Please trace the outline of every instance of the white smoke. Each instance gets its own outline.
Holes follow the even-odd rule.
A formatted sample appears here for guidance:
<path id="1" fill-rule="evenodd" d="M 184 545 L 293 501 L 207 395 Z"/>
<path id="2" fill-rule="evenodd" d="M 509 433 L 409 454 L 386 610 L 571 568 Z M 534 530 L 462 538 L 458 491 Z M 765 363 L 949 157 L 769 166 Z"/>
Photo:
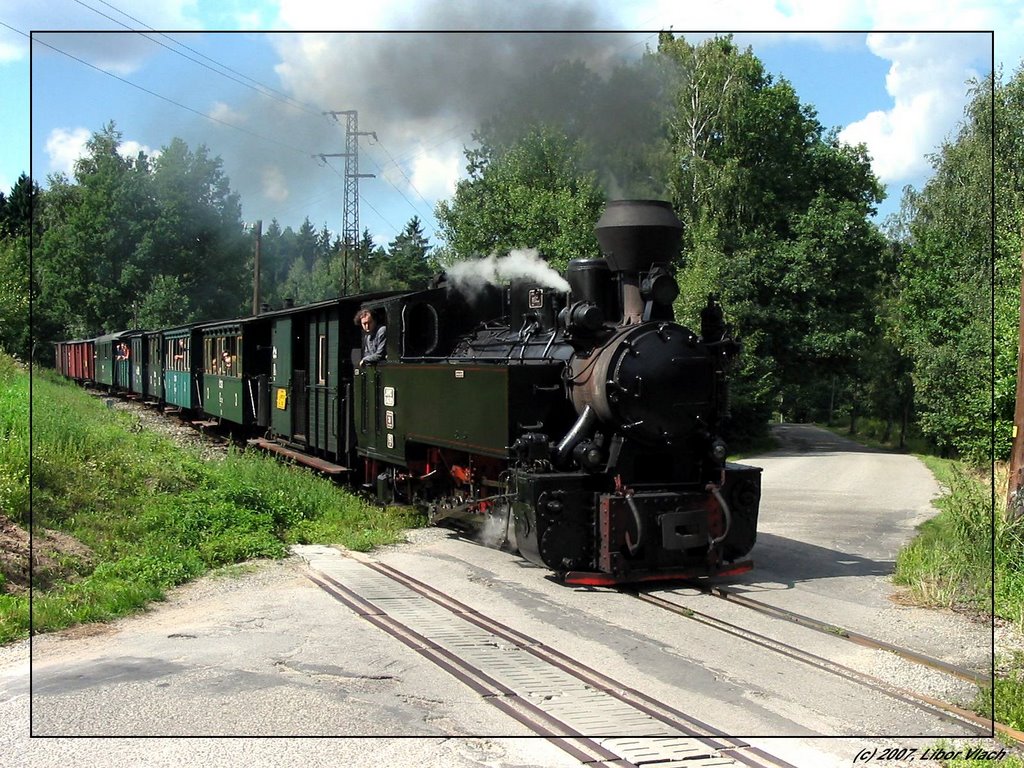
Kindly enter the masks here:
<path id="1" fill-rule="evenodd" d="M 515 537 L 515 527 L 512 517 L 512 511 L 508 506 L 504 506 L 505 514 L 485 514 L 483 523 L 476 533 L 476 540 L 481 544 L 490 548 L 499 549 L 505 546 L 511 551 L 516 550 Z"/>
<path id="2" fill-rule="evenodd" d="M 516 249 L 504 256 L 493 255 L 480 259 L 463 261 L 452 265 L 446 269 L 447 276 L 456 289 L 463 291 L 475 291 L 487 284 L 497 286 L 505 285 L 513 280 L 530 280 L 538 284 L 564 293 L 569 291 L 569 284 L 561 275 L 541 258 L 537 249 Z"/>

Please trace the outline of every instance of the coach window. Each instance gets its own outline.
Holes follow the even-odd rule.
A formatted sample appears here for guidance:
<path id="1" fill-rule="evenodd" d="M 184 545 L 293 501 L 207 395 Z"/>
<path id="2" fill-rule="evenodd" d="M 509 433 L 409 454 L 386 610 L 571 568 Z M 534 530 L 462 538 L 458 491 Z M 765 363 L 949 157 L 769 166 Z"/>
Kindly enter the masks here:
<path id="1" fill-rule="evenodd" d="M 182 337 L 174 339 L 168 339 L 166 345 L 166 365 L 168 370 L 177 371 L 188 371 L 190 363 L 190 352 L 187 338 Z"/>
<path id="2" fill-rule="evenodd" d="M 231 336 L 217 338 L 218 368 L 219 374 L 223 376 L 234 377 L 239 377 L 239 365 L 237 351 L 240 345 L 238 343 L 238 337 Z"/>
<path id="3" fill-rule="evenodd" d="M 325 334 L 319 334 L 318 339 L 317 372 L 317 385 L 325 385 L 327 376 L 327 338 Z"/>
<path id="4" fill-rule="evenodd" d="M 237 335 L 232 339 L 233 345 L 232 349 L 233 361 L 233 367 L 232 376 L 241 377 L 242 373 L 242 352 L 243 348 L 241 335 Z"/>

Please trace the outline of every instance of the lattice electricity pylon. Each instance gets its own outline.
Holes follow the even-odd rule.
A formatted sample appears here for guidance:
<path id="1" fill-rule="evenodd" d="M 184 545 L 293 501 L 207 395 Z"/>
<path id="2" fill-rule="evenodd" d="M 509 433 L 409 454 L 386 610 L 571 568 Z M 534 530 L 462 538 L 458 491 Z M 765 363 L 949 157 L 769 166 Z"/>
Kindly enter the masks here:
<path id="1" fill-rule="evenodd" d="M 371 136 L 376 140 L 376 132 L 358 131 L 358 112 L 354 110 L 324 112 L 338 121 L 339 116 L 346 116 L 346 152 L 320 155 L 321 159 L 329 157 L 345 157 L 343 207 L 343 218 L 341 238 L 343 251 L 344 277 L 345 283 L 342 288 L 343 295 L 348 293 L 348 269 L 349 257 L 355 255 L 359 240 L 359 195 L 358 182 L 359 178 L 373 178 L 374 174 L 359 174 L 358 136 Z M 354 257 L 353 284 L 353 292 L 359 292 L 360 286 L 359 259 Z"/>

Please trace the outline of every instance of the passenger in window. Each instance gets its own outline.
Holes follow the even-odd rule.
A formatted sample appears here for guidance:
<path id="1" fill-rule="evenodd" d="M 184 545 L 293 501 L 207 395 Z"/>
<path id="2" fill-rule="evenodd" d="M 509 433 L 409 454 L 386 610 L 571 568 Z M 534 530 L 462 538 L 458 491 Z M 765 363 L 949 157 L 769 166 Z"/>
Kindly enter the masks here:
<path id="1" fill-rule="evenodd" d="M 222 361 L 223 375 L 231 375 L 232 363 L 232 357 L 229 351 L 225 350 L 222 355 Z"/>
<path id="2" fill-rule="evenodd" d="M 375 363 L 385 358 L 386 352 L 386 325 L 379 324 L 371 311 L 364 308 L 356 313 L 354 321 L 356 325 L 360 326 L 363 332 L 362 343 L 362 355 L 359 365 L 361 367 L 368 363 Z"/>

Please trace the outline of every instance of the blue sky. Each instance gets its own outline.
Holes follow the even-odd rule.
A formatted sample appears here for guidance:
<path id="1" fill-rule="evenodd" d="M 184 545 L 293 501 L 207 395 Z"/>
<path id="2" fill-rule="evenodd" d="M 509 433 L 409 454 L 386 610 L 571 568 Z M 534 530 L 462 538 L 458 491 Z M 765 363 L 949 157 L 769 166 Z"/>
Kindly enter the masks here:
<path id="1" fill-rule="evenodd" d="M 70 171 L 88 136 L 112 119 L 124 136 L 125 150 L 154 152 L 177 136 L 220 157 L 243 206 L 243 218 L 297 227 L 307 215 L 316 226 L 341 231 L 343 160 L 316 161 L 311 155 L 343 151 L 344 129 L 321 112 L 357 108 L 360 129 L 377 132 L 360 143 L 360 172 L 377 174 L 360 182 L 360 225 L 385 245 L 415 214 L 434 242 L 433 204 L 449 196 L 466 165 L 463 150 L 480 118 L 507 98 L 503 88 L 511 74 L 536 63 L 577 55 L 599 70 L 638 55 L 657 39 L 650 32 L 588 35 L 579 30 L 732 30 L 739 45 L 750 46 L 771 74 L 786 77 L 827 128 L 837 127 L 845 140 L 867 143 L 877 173 L 890 192 L 880 215 L 896 210 L 903 185 L 921 186 L 929 174 L 927 155 L 954 132 L 966 100 L 966 80 L 988 73 L 992 56 L 1011 75 L 1024 55 L 1024 2 L 896 2 L 713 0 L 706 2 L 521 2 L 498 4 L 484 0 L 359 3 L 282 0 L 51 0 L 45 4 L 0 0 L 0 128 L 0 189 L 7 190 L 29 165 L 31 112 L 31 169 L 42 184 L 50 173 Z M 574 35 L 482 34 L 489 30 L 576 30 Z M 371 34 L 368 30 L 428 30 L 415 34 Z M 30 55 L 27 32 L 37 32 Z M 694 42 L 706 33 L 685 33 Z"/>

